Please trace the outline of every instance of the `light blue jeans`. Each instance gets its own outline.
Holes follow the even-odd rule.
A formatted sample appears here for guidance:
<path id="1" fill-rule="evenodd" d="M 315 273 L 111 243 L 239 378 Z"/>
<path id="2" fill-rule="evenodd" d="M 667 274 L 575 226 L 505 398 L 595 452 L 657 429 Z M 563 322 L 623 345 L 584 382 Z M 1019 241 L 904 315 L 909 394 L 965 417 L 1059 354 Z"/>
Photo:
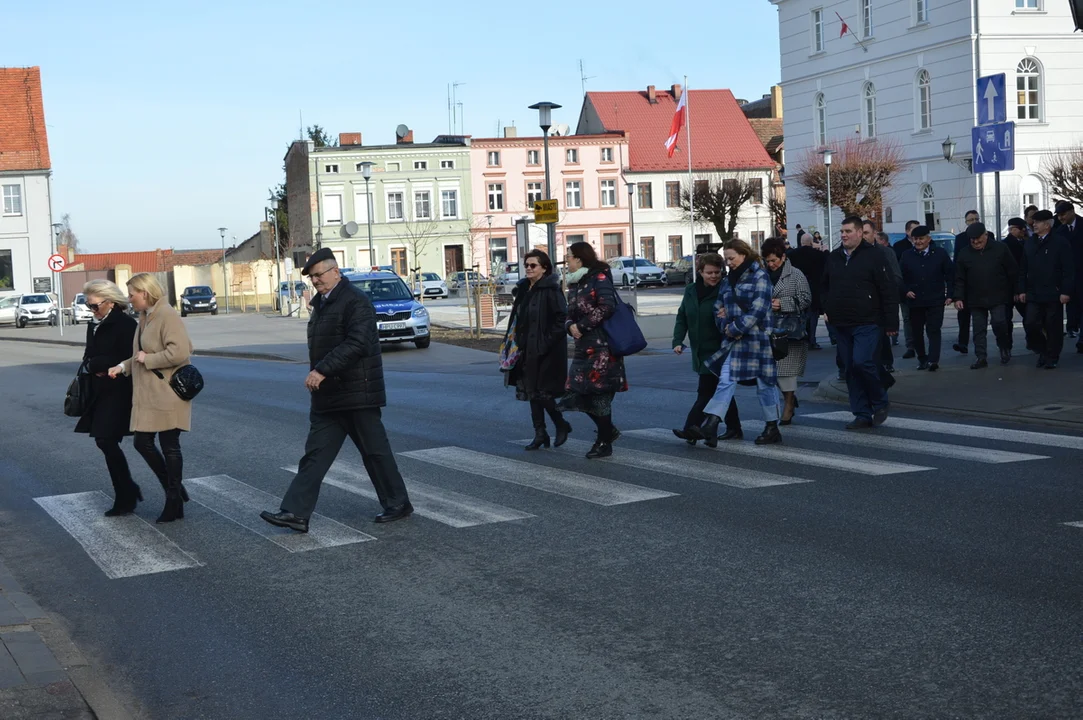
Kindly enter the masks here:
<path id="1" fill-rule="evenodd" d="M 731 361 L 727 359 L 723 365 L 717 389 L 711 399 L 704 408 L 704 413 L 723 417 L 735 392 L 737 384 L 731 377 Z M 765 422 L 777 422 L 779 418 L 779 408 L 780 400 L 777 384 L 768 384 L 761 379 L 757 378 L 757 394 L 764 417 Z"/>

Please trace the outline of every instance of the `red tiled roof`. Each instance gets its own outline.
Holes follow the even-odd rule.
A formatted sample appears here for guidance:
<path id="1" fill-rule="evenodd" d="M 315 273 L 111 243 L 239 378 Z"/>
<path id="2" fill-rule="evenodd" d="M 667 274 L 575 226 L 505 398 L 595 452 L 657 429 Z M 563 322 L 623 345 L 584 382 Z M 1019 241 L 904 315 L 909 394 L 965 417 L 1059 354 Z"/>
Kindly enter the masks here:
<path id="1" fill-rule="evenodd" d="M 776 167 L 729 90 L 690 90 L 687 103 L 691 124 L 693 169 L 700 171 L 770 169 Z M 618 92 L 588 92 L 585 102 L 590 103 L 607 131 L 625 130 L 629 137 L 630 170 L 635 171 L 686 171 L 688 167 L 684 129 L 679 137 L 677 150 L 671 159 L 667 157 L 664 143 L 668 136 L 677 101 L 669 91 L 657 91 L 655 104 L 649 103 L 646 91 L 622 91 Z"/>
<path id="2" fill-rule="evenodd" d="M 164 270 L 163 263 L 163 254 L 172 254 L 170 250 L 157 250 L 153 251 L 83 254 L 75 254 L 74 264 L 82 264 L 84 270 L 91 271 L 111 270 L 120 265 L 130 265 L 133 273 L 144 272 L 158 272 Z"/>
<path id="3" fill-rule="evenodd" d="M 39 67 L 24 68 L 0 68 L 0 171 L 20 171 L 50 169 L 50 163 Z"/>
<path id="4" fill-rule="evenodd" d="M 189 266 L 209 265 L 222 261 L 222 250 L 211 249 L 209 250 L 173 251 L 162 251 L 170 254 L 162 257 L 162 271 L 171 270 L 178 265 Z"/>
<path id="5" fill-rule="evenodd" d="M 784 141 L 783 130 L 783 118 L 750 118 L 749 123 L 769 154 L 775 154 Z"/>

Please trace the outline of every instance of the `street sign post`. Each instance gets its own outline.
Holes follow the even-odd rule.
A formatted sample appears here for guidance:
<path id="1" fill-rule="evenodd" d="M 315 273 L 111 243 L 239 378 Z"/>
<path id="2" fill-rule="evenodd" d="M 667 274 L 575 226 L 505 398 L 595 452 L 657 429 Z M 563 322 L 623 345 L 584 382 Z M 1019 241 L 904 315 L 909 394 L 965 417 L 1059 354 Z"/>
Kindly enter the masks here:
<path id="1" fill-rule="evenodd" d="M 539 200 L 535 202 L 534 209 L 534 222 L 537 224 L 550 224 L 557 223 L 559 213 L 558 200 L 554 199 L 548 200 Z"/>
<path id="2" fill-rule="evenodd" d="M 1011 171 L 1015 169 L 1015 154 L 1014 150 L 1015 130 L 1015 122 L 1005 122 L 972 128 L 973 171 L 977 174 L 992 172 Z"/>
<path id="3" fill-rule="evenodd" d="M 66 262 L 64 257 L 58 254 L 54 254 L 49 257 L 48 261 L 49 271 L 56 273 L 63 271 L 66 266 Z"/>
<path id="4" fill-rule="evenodd" d="M 1006 107 L 1006 77 L 1004 73 L 994 75 L 979 77 L 976 87 L 977 93 L 978 125 L 983 125 L 1006 122 L 1007 118 Z"/>

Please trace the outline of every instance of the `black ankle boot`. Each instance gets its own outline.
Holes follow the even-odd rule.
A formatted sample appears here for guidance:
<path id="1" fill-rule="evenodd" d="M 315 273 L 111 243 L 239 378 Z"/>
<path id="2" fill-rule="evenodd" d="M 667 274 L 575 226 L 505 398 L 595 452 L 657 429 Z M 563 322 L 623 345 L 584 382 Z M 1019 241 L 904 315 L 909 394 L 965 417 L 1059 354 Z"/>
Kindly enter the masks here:
<path id="1" fill-rule="evenodd" d="M 561 447 L 568 439 L 569 434 L 572 430 L 572 426 L 565 419 L 561 419 L 556 422 L 556 429 L 554 441 L 554 447 Z"/>
<path id="2" fill-rule="evenodd" d="M 550 438 L 545 428 L 541 427 L 542 428 L 535 428 L 535 435 L 533 441 L 524 448 L 525 450 L 530 451 L 537 450 L 542 447 L 549 448 L 550 444 Z"/>
<path id="3" fill-rule="evenodd" d="M 184 518 L 184 504 L 179 489 L 172 488 L 167 491 L 165 505 L 162 512 L 155 522 L 159 524 L 171 522 Z"/>
<path id="4" fill-rule="evenodd" d="M 767 422 L 764 431 L 755 440 L 755 445 L 763 445 L 781 443 L 782 437 L 777 422 Z"/>
<path id="5" fill-rule="evenodd" d="M 612 444 L 608 442 L 597 441 L 586 454 L 586 459 L 594 459 L 608 457 L 612 456 Z"/>
<path id="6" fill-rule="evenodd" d="M 116 493 L 114 503 L 111 509 L 108 510 L 103 514 L 107 517 L 114 517 L 126 515 L 133 513 L 136 508 L 138 502 L 143 500 L 141 490 L 136 483 L 131 482 L 130 486 L 121 491 Z"/>
<path id="7" fill-rule="evenodd" d="M 707 446 L 711 448 L 717 447 L 718 439 L 718 429 L 721 419 L 718 415 L 707 414 L 704 422 L 698 429 L 701 436 Z"/>

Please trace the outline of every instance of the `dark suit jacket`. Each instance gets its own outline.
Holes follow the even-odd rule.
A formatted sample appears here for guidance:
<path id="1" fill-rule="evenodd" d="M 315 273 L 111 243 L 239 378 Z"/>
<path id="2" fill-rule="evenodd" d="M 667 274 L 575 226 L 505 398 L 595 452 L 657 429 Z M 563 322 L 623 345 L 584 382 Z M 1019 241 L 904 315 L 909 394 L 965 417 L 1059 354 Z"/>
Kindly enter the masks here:
<path id="1" fill-rule="evenodd" d="M 1083 289 L 1083 217 L 1076 217 L 1074 227 L 1062 224 L 1052 232 L 1067 239 L 1070 247 L 1074 262 L 1075 292 L 1077 296 Z"/>

